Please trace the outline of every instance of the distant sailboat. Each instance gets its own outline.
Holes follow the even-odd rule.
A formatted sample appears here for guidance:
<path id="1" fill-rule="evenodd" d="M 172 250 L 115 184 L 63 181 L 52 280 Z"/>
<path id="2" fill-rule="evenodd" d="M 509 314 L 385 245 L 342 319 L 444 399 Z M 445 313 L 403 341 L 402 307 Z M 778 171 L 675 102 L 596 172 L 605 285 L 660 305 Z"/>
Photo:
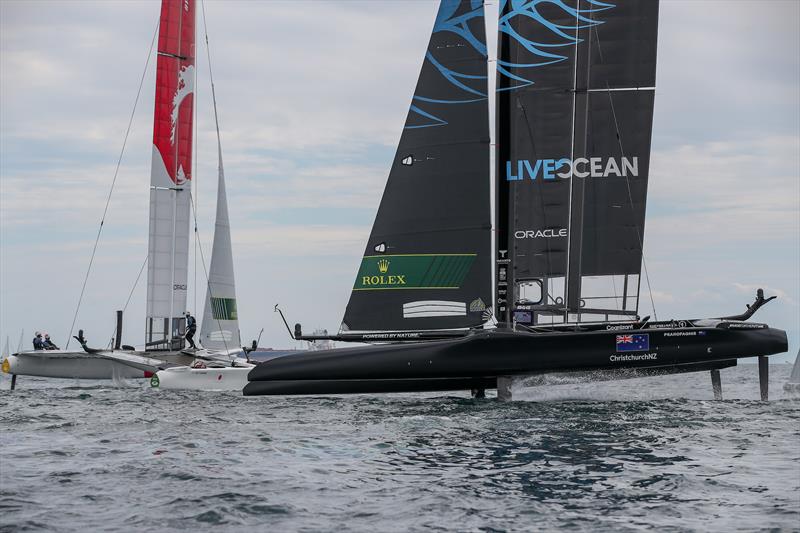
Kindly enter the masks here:
<path id="1" fill-rule="evenodd" d="M 800 350 L 798 350 L 798 354 L 794 363 L 791 375 L 788 382 L 784 384 L 784 390 L 788 392 L 795 393 L 800 393 Z"/>
<path id="2" fill-rule="evenodd" d="M 759 290 L 755 303 L 743 315 L 697 320 L 652 321 L 639 317 L 639 292 L 655 85 L 658 2 L 654 0 L 523 2 L 500 0 L 498 27 L 495 222 L 495 247 L 491 249 L 490 151 L 488 113 L 488 74 L 483 1 L 475 0 L 442 0 L 400 142 L 338 336 L 305 336 L 298 324 L 293 337 L 303 340 L 329 339 L 387 344 L 291 356 L 259 364 L 250 374 L 245 395 L 470 390 L 481 396 L 486 388 L 497 388 L 500 396 L 510 398 L 510 378 L 541 373 L 636 369 L 664 373 L 710 370 L 716 383 L 718 369 L 737 364 L 735 359 L 779 353 L 787 350 L 786 332 L 745 321 L 768 300 Z M 760 359 L 762 387 L 766 380 L 766 358 Z M 494 313 L 498 327 L 483 328 Z"/>
<path id="3" fill-rule="evenodd" d="M 200 339 L 206 350 L 198 353 L 184 352 L 185 316 L 187 296 L 191 200 L 195 71 L 195 0 L 162 0 L 159 28 L 150 194 L 145 351 L 126 349 L 121 345 L 119 324 L 115 350 L 90 349 L 80 334 L 81 351 L 21 351 L 5 359 L 3 370 L 11 374 L 66 378 L 109 379 L 113 377 L 136 378 L 149 377 L 160 368 L 189 363 L 198 356 L 229 363 L 241 352 L 233 271 L 233 263 L 221 149 L 218 136 L 219 176 L 217 217 L 205 307 Z"/>

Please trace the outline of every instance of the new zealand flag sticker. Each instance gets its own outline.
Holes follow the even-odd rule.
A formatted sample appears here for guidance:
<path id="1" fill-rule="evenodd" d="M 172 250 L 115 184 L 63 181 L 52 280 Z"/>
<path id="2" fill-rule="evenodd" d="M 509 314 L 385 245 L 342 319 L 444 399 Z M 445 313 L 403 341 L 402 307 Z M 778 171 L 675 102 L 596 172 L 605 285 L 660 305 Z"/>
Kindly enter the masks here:
<path id="1" fill-rule="evenodd" d="M 649 334 L 628 334 L 624 335 L 616 335 L 616 352 L 622 352 L 645 351 L 650 349 L 649 344 Z"/>

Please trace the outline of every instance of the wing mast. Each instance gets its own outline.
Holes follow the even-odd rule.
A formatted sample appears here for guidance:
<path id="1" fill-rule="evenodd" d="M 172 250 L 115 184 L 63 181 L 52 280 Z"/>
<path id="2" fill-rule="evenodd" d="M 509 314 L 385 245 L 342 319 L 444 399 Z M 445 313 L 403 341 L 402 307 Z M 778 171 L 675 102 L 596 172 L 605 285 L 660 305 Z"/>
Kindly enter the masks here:
<path id="1" fill-rule="evenodd" d="M 180 339 L 183 329 L 182 313 L 186 310 L 191 195 L 195 66 L 195 0 L 162 0 L 158 48 L 150 195 L 146 332 L 146 343 L 149 349 L 180 349 Z"/>

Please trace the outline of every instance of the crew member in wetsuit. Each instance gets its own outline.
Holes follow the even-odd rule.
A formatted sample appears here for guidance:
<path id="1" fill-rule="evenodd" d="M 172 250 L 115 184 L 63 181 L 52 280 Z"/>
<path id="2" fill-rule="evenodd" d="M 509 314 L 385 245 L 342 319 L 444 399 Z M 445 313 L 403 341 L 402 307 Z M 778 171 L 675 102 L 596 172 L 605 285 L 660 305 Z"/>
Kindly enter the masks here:
<path id="1" fill-rule="evenodd" d="M 41 332 L 37 331 L 33 340 L 33 346 L 34 350 L 42 350 L 46 349 L 43 341 Z"/>
<path id="2" fill-rule="evenodd" d="M 48 333 L 45 333 L 44 337 L 43 346 L 45 350 L 58 350 L 59 348 L 58 346 L 54 344 L 50 337 Z"/>
<path id="3" fill-rule="evenodd" d="M 196 322 L 195 318 L 191 315 L 189 311 L 185 311 L 186 321 L 186 331 L 185 338 L 190 345 L 191 349 L 197 349 L 197 348 L 193 340 L 193 337 L 196 331 Z"/>

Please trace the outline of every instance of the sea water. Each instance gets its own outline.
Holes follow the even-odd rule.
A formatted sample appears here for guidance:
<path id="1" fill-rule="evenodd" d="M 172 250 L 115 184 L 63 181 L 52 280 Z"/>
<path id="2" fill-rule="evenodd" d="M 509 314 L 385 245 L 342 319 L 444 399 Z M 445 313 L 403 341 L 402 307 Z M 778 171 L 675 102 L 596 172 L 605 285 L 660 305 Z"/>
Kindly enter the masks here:
<path id="1" fill-rule="evenodd" d="M 17 390 L 10 393 L 6 376 L 0 386 L 0 531 L 371 531 L 547 531 L 557 529 L 633 531 L 644 529 L 721 531 L 767 529 L 800 530 L 800 399 L 790 398 L 781 388 L 790 372 L 790 365 L 771 365 L 771 402 L 758 401 L 757 368 L 752 364 L 722 371 L 725 401 L 713 401 L 709 373 L 598 383 L 553 382 L 543 386 L 515 388 L 515 402 L 470 399 L 467 394 L 411 394 L 305 397 L 245 397 L 232 393 L 153 390 L 142 379 L 120 389 L 109 382 L 19 378 Z"/>

